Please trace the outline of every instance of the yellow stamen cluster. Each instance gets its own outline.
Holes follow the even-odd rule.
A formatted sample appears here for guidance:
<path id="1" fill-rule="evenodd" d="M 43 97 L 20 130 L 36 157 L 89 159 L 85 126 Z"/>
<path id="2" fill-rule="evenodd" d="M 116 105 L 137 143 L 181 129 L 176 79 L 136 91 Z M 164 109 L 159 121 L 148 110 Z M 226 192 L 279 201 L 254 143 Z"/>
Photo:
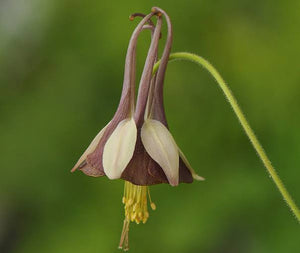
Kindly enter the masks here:
<path id="1" fill-rule="evenodd" d="M 129 222 L 136 222 L 138 225 L 140 222 L 145 223 L 149 217 L 147 198 L 147 194 L 149 197 L 150 205 L 152 210 L 156 210 L 156 206 L 151 200 L 150 194 L 148 186 L 141 186 L 135 185 L 127 181 L 125 181 L 124 191 L 124 195 L 122 201 L 124 205 L 125 213 L 125 218 L 122 232 L 120 242 L 119 248 L 123 248 L 124 251 L 128 250 L 128 242 Z"/>

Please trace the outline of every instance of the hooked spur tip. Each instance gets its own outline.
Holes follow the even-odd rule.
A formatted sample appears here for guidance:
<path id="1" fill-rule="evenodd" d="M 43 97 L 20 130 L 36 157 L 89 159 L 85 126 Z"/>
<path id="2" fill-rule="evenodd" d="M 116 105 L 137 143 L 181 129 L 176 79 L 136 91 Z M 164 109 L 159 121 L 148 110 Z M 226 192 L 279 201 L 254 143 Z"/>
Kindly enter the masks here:
<path id="1" fill-rule="evenodd" d="M 155 14 L 159 17 L 163 16 L 161 15 L 163 14 L 159 11 L 158 11 L 157 7 L 152 7 L 151 10 L 151 12 Z"/>
<path id="2" fill-rule="evenodd" d="M 132 21 L 136 18 L 135 17 L 134 15 L 130 15 L 129 18 L 130 21 Z"/>

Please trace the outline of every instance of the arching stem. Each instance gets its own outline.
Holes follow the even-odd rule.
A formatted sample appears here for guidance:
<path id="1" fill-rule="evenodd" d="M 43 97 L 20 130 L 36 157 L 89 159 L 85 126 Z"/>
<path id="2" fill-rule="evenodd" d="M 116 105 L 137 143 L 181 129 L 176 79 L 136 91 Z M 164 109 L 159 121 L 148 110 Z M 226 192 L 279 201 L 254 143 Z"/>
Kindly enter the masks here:
<path id="1" fill-rule="evenodd" d="M 285 187 L 282 181 L 276 172 L 265 152 L 262 146 L 259 142 L 242 111 L 237 102 L 230 89 L 216 69 L 206 60 L 200 56 L 191 53 L 181 52 L 178 53 L 174 53 L 169 56 L 169 61 L 178 60 L 185 60 L 193 62 L 201 66 L 209 72 L 214 78 L 217 82 L 231 106 L 240 123 L 245 131 L 246 134 L 250 140 L 259 157 L 262 161 L 267 170 L 275 184 L 277 188 L 295 216 L 300 223 L 300 213 L 299 209 L 289 193 Z M 158 61 L 155 65 L 153 69 L 153 73 L 155 73 L 159 67 L 160 61 Z"/>

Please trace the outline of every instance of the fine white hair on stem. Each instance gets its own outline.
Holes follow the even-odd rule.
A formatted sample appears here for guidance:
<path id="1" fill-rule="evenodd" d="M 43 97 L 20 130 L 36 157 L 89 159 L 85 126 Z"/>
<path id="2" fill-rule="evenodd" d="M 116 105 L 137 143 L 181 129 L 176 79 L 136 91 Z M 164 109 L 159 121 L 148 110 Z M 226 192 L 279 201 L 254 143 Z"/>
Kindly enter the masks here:
<path id="1" fill-rule="evenodd" d="M 295 216 L 299 223 L 300 221 L 300 211 L 290 194 L 284 185 L 281 179 L 272 165 L 262 146 L 258 140 L 248 121 L 245 116 L 237 102 L 237 101 L 232 92 L 224 80 L 216 69 L 206 60 L 202 57 L 195 54 L 190 53 L 186 52 L 179 52 L 177 53 L 172 53 L 169 58 L 169 61 L 181 60 L 185 60 L 193 62 L 199 65 L 208 71 L 213 77 L 223 92 L 225 96 L 232 108 L 240 123 L 253 146 L 259 157 L 263 163 L 269 174 L 283 198 Z M 159 69 L 160 61 L 158 61 L 154 67 L 153 72 L 154 74 Z"/>

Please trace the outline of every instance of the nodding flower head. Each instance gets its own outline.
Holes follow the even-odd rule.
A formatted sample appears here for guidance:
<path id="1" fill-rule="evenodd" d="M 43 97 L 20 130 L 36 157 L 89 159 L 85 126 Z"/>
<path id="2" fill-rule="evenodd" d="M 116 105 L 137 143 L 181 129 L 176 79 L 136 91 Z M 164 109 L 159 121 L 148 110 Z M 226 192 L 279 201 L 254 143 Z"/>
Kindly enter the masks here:
<path id="1" fill-rule="evenodd" d="M 167 183 L 175 187 L 180 183 L 191 183 L 193 179 L 202 180 L 204 179 L 196 174 L 179 148 L 168 129 L 163 100 L 163 84 L 169 56 L 172 44 L 172 27 L 170 19 L 164 10 L 154 6 L 148 15 L 137 13 L 130 15 L 131 21 L 137 16 L 144 17 L 135 29 L 131 37 L 126 55 L 122 95 L 116 113 L 112 119 L 97 135 L 75 165 L 71 171 L 80 170 L 87 175 L 95 177 L 106 176 L 110 179 L 125 179 L 124 195 L 122 200 L 125 206 L 125 219 L 119 247 L 128 250 L 128 234 L 130 221 L 141 222 L 145 223 L 149 216 L 147 205 L 147 196 L 149 196 L 150 205 L 153 210 L 156 208 L 150 197 L 148 186 L 161 183 Z M 135 103 L 136 53 L 137 39 L 143 29 L 151 29 L 151 42 L 145 62 L 139 85 L 137 100 Z M 165 46 L 158 70 L 153 76 L 153 67 L 158 59 L 158 47 L 161 31 L 163 16 L 167 23 L 168 31 Z M 154 16 L 158 19 L 155 25 L 150 18 Z"/>

